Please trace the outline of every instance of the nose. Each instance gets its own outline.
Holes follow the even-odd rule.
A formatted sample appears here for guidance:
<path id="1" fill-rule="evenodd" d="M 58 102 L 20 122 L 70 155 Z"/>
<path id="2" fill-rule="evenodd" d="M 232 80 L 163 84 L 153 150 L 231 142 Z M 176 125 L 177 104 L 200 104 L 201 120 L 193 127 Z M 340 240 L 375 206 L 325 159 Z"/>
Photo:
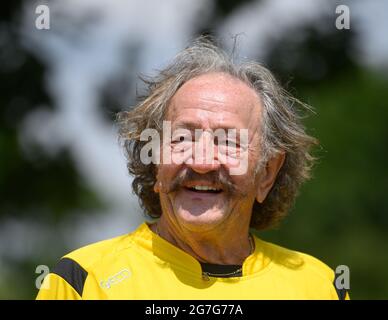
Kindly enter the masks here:
<path id="1" fill-rule="evenodd" d="M 188 164 L 187 165 L 187 166 L 197 173 L 201 174 L 205 174 L 209 172 L 218 170 L 220 166 L 219 163 L 209 163 L 211 164 L 203 163 L 204 164 L 198 163 L 193 162 Z"/>
<path id="2" fill-rule="evenodd" d="M 211 134 L 205 131 L 202 134 L 194 144 L 193 148 L 192 157 L 187 162 L 187 166 L 197 173 L 201 174 L 205 174 L 209 172 L 218 170 L 220 167 L 220 162 L 217 155 L 218 151 L 217 146 L 214 144 L 213 137 Z"/>

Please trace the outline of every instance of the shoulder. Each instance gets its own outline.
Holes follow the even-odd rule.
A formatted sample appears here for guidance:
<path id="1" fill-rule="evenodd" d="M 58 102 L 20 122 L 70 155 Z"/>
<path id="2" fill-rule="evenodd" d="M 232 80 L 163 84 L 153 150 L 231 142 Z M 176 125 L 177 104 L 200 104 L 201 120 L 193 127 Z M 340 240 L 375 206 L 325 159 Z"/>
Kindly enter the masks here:
<path id="1" fill-rule="evenodd" d="M 334 281 L 335 275 L 334 271 L 326 264 L 317 258 L 309 254 L 304 253 L 299 251 L 293 250 L 268 242 L 258 239 L 258 241 L 262 247 L 266 256 L 268 256 L 272 263 L 276 265 L 279 268 L 292 272 L 299 273 L 303 273 L 305 277 L 307 275 L 318 278 L 331 283 Z"/>
<path id="2" fill-rule="evenodd" d="M 335 286 L 336 273 L 329 266 L 320 260 L 313 256 L 299 251 L 291 250 L 275 244 L 258 239 L 257 242 L 261 247 L 264 255 L 272 264 L 273 275 L 280 281 L 283 288 L 287 288 L 297 296 L 303 292 L 307 294 L 302 298 L 317 299 L 348 299 L 349 297 L 346 290 Z"/>
<path id="3" fill-rule="evenodd" d="M 112 268 L 112 264 L 128 264 L 130 261 L 138 259 L 145 252 L 149 252 L 149 242 L 151 242 L 152 237 L 152 233 L 149 229 L 147 223 L 142 223 L 133 231 L 129 233 L 109 239 L 90 244 L 73 251 L 63 256 L 55 269 L 61 266 L 70 271 L 75 268 L 78 273 L 85 273 L 98 272 L 102 270 L 107 271 Z"/>
<path id="4" fill-rule="evenodd" d="M 104 240 L 84 246 L 80 248 L 69 253 L 62 257 L 61 261 L 65 259 L 74 261 L 78 263 L 83 268 L 87 270 L 104 260 L 112 258 L 116 256 L 123 250 L 131 246 L 132 243 L 131 238 L 131 233 Z"/>
<path id="5" fill-rule="evenodd" d="M 64 298 L 70 290 L 76 297 L 82 297 L 85 284 L 92 274 L 98 269 L 103 269 L 109 272 L 110 267 L 115 261 L 119 260 L 123 252 L 128 252 L 124 250 L 132 245 L 131 237 L 132 233 L 128 234 L 90 244 L 71 252 L 62 257 L 50 273 L 51 279 L 52 289 L 45 293 L 47 297 L 55 297 Z"/>

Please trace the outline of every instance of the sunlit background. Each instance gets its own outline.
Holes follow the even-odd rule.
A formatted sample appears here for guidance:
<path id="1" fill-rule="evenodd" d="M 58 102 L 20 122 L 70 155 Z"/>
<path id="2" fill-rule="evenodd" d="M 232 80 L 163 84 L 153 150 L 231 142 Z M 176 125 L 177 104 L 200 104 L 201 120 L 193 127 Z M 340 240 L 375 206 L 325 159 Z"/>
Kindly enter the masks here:
<path id="1" fill-rule="evenodd" d="M 314 152 L 319 160 L 312 180 L 304 186 L 296 205 L 279 229 L 261 233 L 260 237 L 292 249 L 312 254 L 334 268 L 342 263 L 350 268 L 351 297 L 355 299 L 388 299 L 388 178 L 386 170 L 388 157 L 388 1 L 380 0 L 365 1 L 255 0 L 152 0 L 60 0 L 54 1 L 8 1 L 1 4 L 0 44 L 0 299 L 30 299 L 35 297 L 36 266 L 41 265 L 52 267 L 66 253 L 86 244 L 132 231 L 145 219 L 131 190 L 131 178 L 126 171 L 125 158 L 119 146 L 114 120 L 116 113 L 136 104 L 136 94 L 144 88 L 137 75 L 152 75 L 171 61 L 174 55 L 199 34 L 215 35 L 227 50 L 231 50 L 237 38 L 238 57 L 258 60 L 273 70 L 282 84 L 296 96 L 314 107 L 317 112 L 305 120 L 310 132 L 320 140 L 322 146 Z M 35 27 L 38 4 L 48 5 L 50 12 L 50 30 L 40 30 Z M 350 29 L 336 29 L 336 9 L 342 3 L 350 8 Z"/>

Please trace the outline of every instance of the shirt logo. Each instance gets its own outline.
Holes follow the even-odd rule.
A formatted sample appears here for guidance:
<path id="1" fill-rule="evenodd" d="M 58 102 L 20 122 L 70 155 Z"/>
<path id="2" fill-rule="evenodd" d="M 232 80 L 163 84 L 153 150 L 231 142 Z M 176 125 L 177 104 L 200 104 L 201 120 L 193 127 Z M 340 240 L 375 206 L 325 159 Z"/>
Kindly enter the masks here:
<path id="1" fill-rule="evenodd" d="M 112 285 L 118 284 L 131 276 L 131 272 L 129 270 L 125 269 L 122 270 L 110 277 L 105 281 L 104 280 L 100 282 L 100 286 L 105 289 L 110 289 Z"/>

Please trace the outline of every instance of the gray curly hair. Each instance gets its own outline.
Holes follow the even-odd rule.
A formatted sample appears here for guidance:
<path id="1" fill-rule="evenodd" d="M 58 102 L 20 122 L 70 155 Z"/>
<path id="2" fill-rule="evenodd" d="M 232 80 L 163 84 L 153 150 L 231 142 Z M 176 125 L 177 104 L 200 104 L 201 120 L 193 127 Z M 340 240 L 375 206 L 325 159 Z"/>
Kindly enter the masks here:
<path id="1" fill-rule="evenodd" d="M 260 97 L 263 108 L 262 120 L 261 145 L 263 156 L 258 166 L 280 152 L 285 152 L 286 158 L 272 188 L 266 198 L 261 204 L 255 201 L 252 212 L 250 227 L 261 230 L 276 226 L 287 213 L 294 202 L 301 184 L 309 178 L 314 159 L 310 152 L 312 146 L 317 144 L 317 140 L 307 134 L 301 120 L 303 113 L 312 109 L 293 97 L 280 86 L 270 71 L 258 63 L 252 61 L 236 64 L 234 59 L 209 39 L 201 37 L 195 40 L 193 44 L 178 54 L 170 65 L 159 72 L 158 76 L 148 79 L 141 79 L 147 84 L 147 94 L 141 98 L 140 103 L 129 111 L 119 112 L 117 119 L 119 126 L 119 135 L 124 147 L 128 162 L 127 166 L 130 174 L 134 176 L 132 185 L 134 193 L 139 197 L 141 206 L 146 214 L 154 219 L 160 217 L 162 211 L 159 196 L 153 189 L 156 179 L 157 168 L 155 164 L 144 164 L 141 160 L 140 154 L 143 146 L 148 142 L 140 140 L 141 132 L 149 127 L 162 132 L 162 123 L 166 114 L 170 100 L 180 87 L 189 80 L 197 76 L 212 72 L 223 72 L 239 79 L 254 89 Z"/>

